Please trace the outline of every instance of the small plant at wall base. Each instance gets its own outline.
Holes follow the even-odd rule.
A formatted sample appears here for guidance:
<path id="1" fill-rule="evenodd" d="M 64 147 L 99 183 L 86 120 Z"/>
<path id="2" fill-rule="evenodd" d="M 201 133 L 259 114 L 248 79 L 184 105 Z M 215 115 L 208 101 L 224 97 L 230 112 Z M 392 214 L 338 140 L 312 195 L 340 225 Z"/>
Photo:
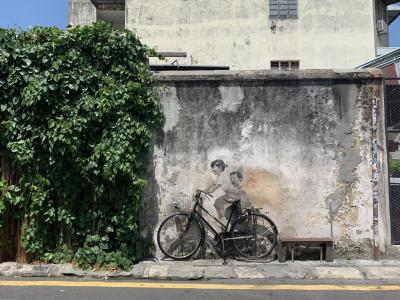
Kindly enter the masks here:
<path id="1" fill-rule="evenodd" d="M 145 183 L 146 158 L 151 142 L 151 133 L 162 126 L 164 118 L 159 101 L 153 92 L 147 57 L 155 52 L 142 44 L 132 32 L 115 30 L 107 23 L 97 23 L 91 26 L 74 27 L 64 31 L 54 28 L 36 27 L 28 31 L 20 32 L 10 29 L 0 29 L 0 147 L 1 169 L 0 202 L 0 259 L 21 261 L 42 260 L 58 263 L 73 261 L 83 267 L 106 267 L 126 269 L 141 258 L 144 250 L 138 227 L 139 210 L 143 201 L 142 189 Z"/>
<path id="2" fill-rule="evenodd" d="M 394 177 L 400 177 L 400 160 L 398 159 L 389 159 L 389 173 Z"/>

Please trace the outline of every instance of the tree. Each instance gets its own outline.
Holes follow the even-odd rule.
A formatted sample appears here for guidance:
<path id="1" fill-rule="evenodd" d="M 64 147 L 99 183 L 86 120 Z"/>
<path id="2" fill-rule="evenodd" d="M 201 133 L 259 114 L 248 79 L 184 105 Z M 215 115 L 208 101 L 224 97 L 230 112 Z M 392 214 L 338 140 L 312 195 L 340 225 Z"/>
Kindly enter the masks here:
<path id="1" fill-rule="evenodd" d="M 143 45 L 132 31 L 115 30 L 108 23 L 96 23 L 90 26 L 69 28 L 65 31 L 54 28 L 36 27 L 24 32 L 8 29 L 0 29 L 0 127 L 1 171 L 2 179 L 0 196 L 1 238 L 1 259 L 24 261 L 36 259 L 58 262 L 76 261 L 80 266 L 117 267 L 125 269 L 141 258 L 144 251 L 138 227 L 139 211 L 143 202 L 142 190 L 145 182 L 146 157 L 151 143 L 152 131 L 161 127 L 164 119 L 160 104 L 152 88 L 151 74 L 148 67 L 148 55 L 155 52 Z"/>

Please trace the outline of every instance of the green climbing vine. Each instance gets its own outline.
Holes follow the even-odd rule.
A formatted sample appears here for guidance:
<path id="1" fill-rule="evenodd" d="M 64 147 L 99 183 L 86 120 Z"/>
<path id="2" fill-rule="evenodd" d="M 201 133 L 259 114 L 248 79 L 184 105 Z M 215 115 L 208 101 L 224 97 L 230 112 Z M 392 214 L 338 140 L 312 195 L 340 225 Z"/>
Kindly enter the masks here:
<path id="1" fill-rule="evenodd" d="M 155 52 L 142 44 L 132 32 L 113 29 L 108 23 L 96 23 L 90 26 L 69 28 L 65 31 L 54 28 L 35 27 L 27 31 L 18 31 L 11 29 L 0 29 L 0 136 L 1 168 L 0 201 L 0 259 L 33 260 L 43 260 L 57 263 L 73 261 L 83 267 L 106 267 L 126 269 L 142 257 L 144 251 L 138 227 L 139 211 L 143 201 L 142 189 L 145 184 L 145 173 L 147 157 L 153 131 L 161 127 L 164 119 L 160 104 L 152 88 L 151 75 L 148 68 L 148 55 Z"/>

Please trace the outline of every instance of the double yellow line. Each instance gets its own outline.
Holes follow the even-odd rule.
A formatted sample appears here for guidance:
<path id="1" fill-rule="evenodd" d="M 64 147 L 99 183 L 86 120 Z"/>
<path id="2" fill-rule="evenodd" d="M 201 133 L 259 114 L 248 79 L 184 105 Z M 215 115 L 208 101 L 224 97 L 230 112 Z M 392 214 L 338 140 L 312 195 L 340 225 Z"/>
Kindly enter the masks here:
<path id="1" fill-rule="evenodd" d="M 240 284 L 224 284 L 180 283 L 158 282 L 128 282 L 100 281 L 9 281 L 5 280 L 0 282 L 0 286 L 16 286 L 21 287 L 25 286 L 30 287 L 34 286 L 41 287 L 89 287 L 112 288 L 134 288 L 157 289 L 187 289 L 210 290 L 264 290 L 277 291 L 284 290 L 307 291 L 400 291 L 400 285 L 341 285 L 319 284 L 301 285 L 303 284 L 262 284 L 258 285 Z"/>

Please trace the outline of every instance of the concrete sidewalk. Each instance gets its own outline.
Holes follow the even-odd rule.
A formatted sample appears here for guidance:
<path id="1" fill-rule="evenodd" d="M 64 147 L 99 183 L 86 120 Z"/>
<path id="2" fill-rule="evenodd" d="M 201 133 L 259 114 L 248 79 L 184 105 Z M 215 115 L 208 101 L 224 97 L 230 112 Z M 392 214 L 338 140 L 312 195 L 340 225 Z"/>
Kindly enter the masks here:
<path id="1" fill-rule="evenodd" d="M 131 271 L 127 272 L 115 271 L 86 271 L 74 268 L 72 264 L 42 264 L 38 265 L 9 262 L 0 264 L 0 276 L 15 277 L 62 277 L 66 276 L 96 278 L 109 278 L 156 279 L 185 280 L 214 279 L 228 279 L 232 278 L 245 279 L 341 279 L 358 280 L 362 279 L 375 280 L 400 280 L 400 261 L 392 261 L 384 260 L 380 261 L 358 260 L 336 260 L 332 263 L 315 261 L 300 261 L 280 263 L 276 261 L 268 262 L 248 262 L 229 260 L 227 265 L 223 265 L 223 261 L 219 259 L 212 260 L 174 261 L 158 260 L 141 262 L 133 267 Z"/>

